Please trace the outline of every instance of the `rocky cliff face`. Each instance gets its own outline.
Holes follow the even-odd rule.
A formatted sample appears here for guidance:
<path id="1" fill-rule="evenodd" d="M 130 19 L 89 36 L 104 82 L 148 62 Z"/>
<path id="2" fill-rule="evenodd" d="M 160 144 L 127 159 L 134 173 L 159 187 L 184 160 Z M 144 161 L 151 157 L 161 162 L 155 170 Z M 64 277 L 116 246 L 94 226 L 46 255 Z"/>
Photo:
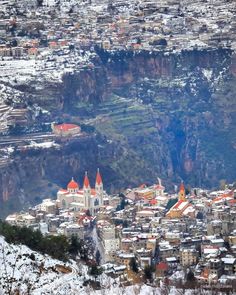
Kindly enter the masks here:
<path id="1" fill-rule="evenodd" d="M 91 138 L 77 142 L 63 143 L 59 150 L 51 149 L 39 151 L 16 152 L 13 156 L 14 162 L 0 169 L 0 192 L 1 200 L 6 202 L 4 212 L 15 210 L 18 205 L 38 202 L 41 197 L 55 196 L 57 186 L 64 186 L 72 175 L 81 178 L 86 169 L 92 177 L 99 166 L 104 176 L 105 186 L 113 191 L 126 186 L 155 181 L 157 176 L 163 178 L 168 185 L 181 179 L 193 186 L 203 185 L 209 187 L 217 185 L 220 179 L 236 180 L 236 135 L 235 131 L 236 115 L 236 58 L 230 50 L 220 50 L 193 51 L 175 54 L 142 52 L 136 53 L 122 51 L 113 53 L 109 53 L 99 50 L 93 61 L 93 66 L 77 73 L 64 75 L 62 82 L 43 82 L 37 81 L 33 84 L 16 87 L 26 95 L 25 104 L 32 111 L 35 104 L 49 112 L 30 117 L 39 129 L 45 122 L 58 121 L 71 121 L 81 123 L 94 134 Z"/>
<path id="2" fill-rule="evenodd" d="M 214 50 L 183 52 L 177 55 L 164 53 L 152 54 L 144 52 L 135 55 L 128 52 L 120 52 L 112 55 L 102 51 L 97 52 L 100 58 L 96 68 L 87 78 L 74 80 L 72 88 L 70 83 L 65 88 L 68 111 L 73 110 L 72 113 L 84 113 L 84 101 L 89 107 L 88 117 L 93 118 L 90 122 L 101 133 L 129 152 L 114 164 L 115 169 L 119 169 L 124 174 L 131 172 L 133 163 L 132 156 L 137 157 L 137 161 L 147 169 L 147 180 L 153 181 L 157 175 L 177 181 L 181 178 L 189 182 L 193 185 L 216 185 L 219 179 L 225 178 L 231 181 L 235 178 L 234 160 L 235 154 L 235 111 L 236 103 L 234 99 L 235 93 L 235 58 L 230 50 Z M 96 84 L 91 87 L 83 87 L 83 85 L 91 85 L 91 78 L 96 76 Z M 98 88 L 96 95 L 88 92 Z M 131 178 L 136 176 L 134 172 Z M 83 96 L 83 91 L 87 92 Z M 93 99 L 89 99 L 90 94 Z"/>
<path id="3" fill-rule="evenodd" d="M 12 211 L 18 210 L 23 207 L 27 207 L 32 204 L 39 203 L 42 198 L 55 198 L 58 187 L 66 187 L 72 176 L 76 176 L 76 178 L 82 185 L 83 173 L 87 169 L 91 177 L 91 184 L 94 179 L 96 170 L 93 168 L 98 166 L 98 139 L 94 136 L 89 136 L 82 139 L 75 139 L 69 142 L 59 143 L 62 145 L 58 148 L 44 149 L 22 149 L 14 152 L 14 161 L 1 168 L 0 173 L 0 193 L 3 203 L 0 212 L 2 216 Z M 101 138 L 100 143 L 104 142 Z"/>

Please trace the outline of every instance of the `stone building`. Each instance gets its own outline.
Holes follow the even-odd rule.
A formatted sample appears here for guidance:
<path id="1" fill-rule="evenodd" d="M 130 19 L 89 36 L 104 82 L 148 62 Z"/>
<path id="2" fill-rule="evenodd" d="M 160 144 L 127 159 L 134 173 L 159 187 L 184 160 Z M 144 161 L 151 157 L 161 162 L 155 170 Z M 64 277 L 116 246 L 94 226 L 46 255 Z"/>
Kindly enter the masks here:
<path id="1" fill-rule="evenodd" d="M 180 261 L 181 265 L 185 267 L 193 265 L 197 265 L 195 264 L 197 263 L 199 254 L 196 249 L 192 248 L 184 248 L 180 250 Z"/>

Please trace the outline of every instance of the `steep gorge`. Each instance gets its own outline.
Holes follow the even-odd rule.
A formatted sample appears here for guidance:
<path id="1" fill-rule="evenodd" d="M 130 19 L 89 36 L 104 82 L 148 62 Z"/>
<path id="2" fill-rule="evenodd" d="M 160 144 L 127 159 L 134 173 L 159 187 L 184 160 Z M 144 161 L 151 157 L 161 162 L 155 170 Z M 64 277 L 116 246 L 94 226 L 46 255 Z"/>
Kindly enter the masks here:
<path id="1" fill-rule="evenodd" d="M 143 182 L 153 183 L 157 176 L 162 178 L 168 186 L 183 180 L 192 186 L 212 187 L 218 185 L 220 179 L 225 179 L 230 182 L 236 180 L 236 115 L 236 58 L 230 50 L 219 49 L 200 51 L 196 50 L 170 54 L 166 52 L 152 53 L 143 51 L 136 53 L 123 51 L 110 53 L 98 50 L 93 62 L 94 66 L 73 74 L 65 74 L 62 82 L 47 83 L 43 84 L 39 81 L 21 88 L 27 98 L 25 102 L 29 107 L 35 104 L 50 112 L 31 119 L 40 128 L 45 122 L 58 121 L 69 121 L 82 123 L 85 129 L 90 131 L 91 136 L 82 141 L 63 143 L 60 150 L 53 149 L 23 152 L 14 152 L 14 162 L 0 169 L 0 193 L 4 206 L 3 213 L 16 210 L 17 206 L 22 206 L 38 202 L 41 197 L 54 197 L 58 186 L 64 186 L 71 176 L 76 176 L 81 182 L 84 170 L 88 170 L 93 181 L 95 169 L 100 167 L 104 177 L 105 186 L 113 192 L 130 185 L 137 185 Z"/>
<path id="2" fill-rule="evenodd" d="M 230 50 L 214 50 L 183 52 L 179 54 L 155 53 L 143 52 L 136 54 L 129 52 L 122 52 L 110 54 L 103 51 L 97 52 L 100 58 L 96 61 L 92 76 L 96 81 L 95 87 L 87 88 L 83 85 L 90 85 L 89 79 L 75 80 L 73 85 L 69 84 L 70 94 L 63 96 L 67 111 L 76 114 L 85 115 L 84 108 L 88 110 L 87 115 L 95 128 L 109 139 L 124 147 L 130 155 L 135 155 L 141 166 L 144 165 L 149 173 L 145 173 L 144 181 L 153 181 L 156 175 L 169 179 L 177 181 L 181 178 L 193 185 L 202 185 L 210 187 L 218 184 L 219 179 L 235 180 L 235 160 L 236 156 L 235 145 L 235 113 L 236 109 L 235 68 L 235 57 Z M 132 171 L 133 160 L 127 162 L 127 156 L 113 164 L 114 170 L 118 169 L 123 175 Z M 84 97 L 83 92 L 91 90 L 96 92 L 88 93 Z M 65 94 L 67 81 L 65 77 Z"/>

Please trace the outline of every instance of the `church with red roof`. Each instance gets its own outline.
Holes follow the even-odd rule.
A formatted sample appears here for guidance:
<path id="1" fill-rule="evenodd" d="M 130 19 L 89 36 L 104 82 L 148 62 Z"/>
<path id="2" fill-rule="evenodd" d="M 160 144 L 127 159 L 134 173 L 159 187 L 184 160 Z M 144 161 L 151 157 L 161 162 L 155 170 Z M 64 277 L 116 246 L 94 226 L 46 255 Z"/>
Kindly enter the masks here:
<path id="1" fill-rule="evenodd" d="M 103 204 L 103 199 L 106 193 L 103 189 L 103 184 L 101 175 L 99 169 L 97 171 L 95 184 L 95 188 L 91 188 L 90 183 L 87 172 L 85 174 L 82 188 L 80 188 L 78 183 L 72 178 L 68 184 L 66 189 L 60 189 L 57 194 L 57 200 L 59 208 L 64 209 L 72 209 L 72 208 L 76 211 L 82 211 L 89 210 L 92 215 L 95 215 Z"/>

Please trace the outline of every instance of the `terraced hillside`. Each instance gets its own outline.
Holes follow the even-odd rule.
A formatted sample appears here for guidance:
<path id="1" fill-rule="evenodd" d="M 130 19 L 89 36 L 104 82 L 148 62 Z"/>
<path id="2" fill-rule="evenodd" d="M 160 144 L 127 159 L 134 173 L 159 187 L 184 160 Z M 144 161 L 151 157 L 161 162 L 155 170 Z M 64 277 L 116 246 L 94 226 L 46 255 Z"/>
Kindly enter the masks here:
<path id="1" fill-rule="evenodd" d="M 202 51 L 184 52 L 180 55 L 148 54 L 130 55 L 122 52 L 109 56 L 101 54 L 102 62 L 100 66 L 103 75 L 97 78 L 96 87 L 104 85 L 104 92 L 98 92 L 97 102 L 85 102 L 81 90 L 81 83 L 79 78 L 71 85 L 69 95 L 65 97 L 65 103 L 73 113 L 82 116 L 87 124 L 94 126 L 97 131 L 124 151 L 112 162 L 105 158 L 104 162 L 125 178 L 128 174 L 130 183 L 138 183 L 138 180 L 154 181 L 157 175 L 163 177 L 168 183 L 184 180 L 195 186 L 204 185 L 210 187 L 218 184 L 220 179 L 226 179 L 231 182 L 236 178 L 235 171 L 235 115 L 236 107 L 235 92 L 234 57 L 229 50 L 216 50 L 214 51 Z M 85 88 L 86 98 L 90 90 Z M 75 93 L 79 93 L 76 97 Z"/>

